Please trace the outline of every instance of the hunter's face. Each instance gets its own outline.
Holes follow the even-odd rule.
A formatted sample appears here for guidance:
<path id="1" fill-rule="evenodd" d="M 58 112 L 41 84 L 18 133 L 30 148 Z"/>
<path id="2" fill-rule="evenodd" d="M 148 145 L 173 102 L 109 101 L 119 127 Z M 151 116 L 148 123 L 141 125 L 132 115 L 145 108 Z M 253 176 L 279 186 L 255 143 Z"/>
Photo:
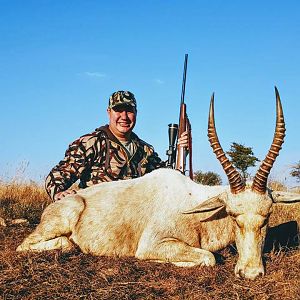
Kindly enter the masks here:
<path id="1" fill-rule="evenodd" d="M 109 128 L 111 131 L 118 139 L 123 140 L 128 140 L 136 122 L 136 115 L 137 113 L 135 108 L 131 106 L 127 105 L 120 105 L 111 109 L 107 109 L 108 114 L 109 118 Z"/>

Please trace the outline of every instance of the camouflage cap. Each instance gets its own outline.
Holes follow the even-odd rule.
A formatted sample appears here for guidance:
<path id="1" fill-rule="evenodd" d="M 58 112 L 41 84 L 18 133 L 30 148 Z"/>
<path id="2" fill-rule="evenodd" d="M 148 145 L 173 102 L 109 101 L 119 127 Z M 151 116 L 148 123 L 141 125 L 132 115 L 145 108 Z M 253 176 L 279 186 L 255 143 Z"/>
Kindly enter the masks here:
<path id="1" fill-rule="evenodd" d="M 135 108 L 135 110 L 137 106 L 136 101 L 134 94 L 128 91 L 119 91 L 115 92 L 110 96 L 109 101 L 108 108 L 113 108 L 119 105 L 129 105 Z"/>

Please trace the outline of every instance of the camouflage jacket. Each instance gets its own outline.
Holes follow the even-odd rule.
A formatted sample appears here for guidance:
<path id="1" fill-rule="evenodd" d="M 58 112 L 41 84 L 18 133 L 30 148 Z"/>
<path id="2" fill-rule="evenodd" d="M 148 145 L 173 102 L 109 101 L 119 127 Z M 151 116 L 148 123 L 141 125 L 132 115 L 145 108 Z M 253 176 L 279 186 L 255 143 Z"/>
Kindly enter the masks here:
<path id="1" fill-rule="evenodd" d="M 79 179 L 79 187 L 84 188 L 98 183 L 138 177 L 150 172 L 165 165 L 158 156 L 153 147 L 140 139 L 132 132 L 132 141 L 134 144 L 134 154 L 129 158 L 128 153 L 124 147 L 110 131 L 107 125 L 96 129 L 94 132 L 84 135 L 69 145 L 64 158 L 54 167 L 46 178 L 45 186 L 47 192 L 52 199 L 57 193 L 68 189 L 74 183 Z"/>

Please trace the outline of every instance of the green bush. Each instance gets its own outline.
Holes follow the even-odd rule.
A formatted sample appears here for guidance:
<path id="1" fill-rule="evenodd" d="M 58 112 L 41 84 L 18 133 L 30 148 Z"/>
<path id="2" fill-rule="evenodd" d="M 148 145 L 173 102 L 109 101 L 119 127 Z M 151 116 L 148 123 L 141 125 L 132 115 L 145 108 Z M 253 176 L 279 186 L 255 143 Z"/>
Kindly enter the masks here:
<path id="1" fill-rule="evenodd" d="M 194 181 L 198 183 L 200 183 L 204 185 L 211 185 L 209 186 L 217 185 L 221 185 L 222 183 L 221 176 L 216 173 L 209 171 L 208 172 L 196 171 L 194 174 Z"/>

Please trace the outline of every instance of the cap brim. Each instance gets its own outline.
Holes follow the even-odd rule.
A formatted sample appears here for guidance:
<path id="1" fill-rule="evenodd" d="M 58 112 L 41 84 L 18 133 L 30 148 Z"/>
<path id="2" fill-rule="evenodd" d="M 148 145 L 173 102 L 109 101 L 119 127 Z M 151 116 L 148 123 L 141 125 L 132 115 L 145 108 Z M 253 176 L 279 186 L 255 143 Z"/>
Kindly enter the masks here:
<path id="1" fill-rule="evenodd" d="M 118 103 L 116 104 L 111 106 L 108 108 L 113 108 L 123 106 L 128 106 L 136 108 L 136 105 L 131 103 Z"/>

